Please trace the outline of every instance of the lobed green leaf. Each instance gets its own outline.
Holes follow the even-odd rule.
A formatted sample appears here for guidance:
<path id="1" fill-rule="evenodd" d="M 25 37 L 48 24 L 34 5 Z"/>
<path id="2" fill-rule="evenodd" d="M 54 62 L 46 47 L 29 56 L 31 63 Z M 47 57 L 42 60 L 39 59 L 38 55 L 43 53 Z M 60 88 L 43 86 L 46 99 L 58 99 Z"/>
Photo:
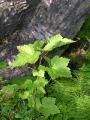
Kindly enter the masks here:
<path id="1" fill-rule="evenodd" d="M 43 49 L 45 51 L 51 51 L 56 48 L 59 47 L 69 44 L 75 42 L 70 39 L 64 38 L 59 34 L 56 35 L 48 39 L 48 43 L 47 44 Z"/>
<path id="2" fill-rule="evenodd" d="M 71 74 L 70 67 L 69 69 L 68 64 L 70 60 L 66 58 L 56 56 L 54 57 L 50 60 L 49 61 L 49 67 L 46 68 L 47 71 L 51 78 L 54 79 L 61 77 L 71 78 L 72 77 Z"/>

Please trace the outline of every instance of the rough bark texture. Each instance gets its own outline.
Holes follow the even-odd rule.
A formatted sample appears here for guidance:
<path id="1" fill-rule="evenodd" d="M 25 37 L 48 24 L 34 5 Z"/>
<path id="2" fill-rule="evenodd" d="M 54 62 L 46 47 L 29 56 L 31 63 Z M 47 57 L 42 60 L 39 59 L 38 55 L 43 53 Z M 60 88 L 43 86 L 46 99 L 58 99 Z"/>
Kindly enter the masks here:
<path id="1" fill-rule="evenodd" d="M 16 33 L 11 36 L 6 44 L 4 44 L 4 48 L 6 49 L 1 48 L 0 58 L 1 57 L 6 56 L 10 57 L 15 54 L 16 50 L 16 46 L 22 44 L 31 43 L 37 39 L 40 39 L 47 40 L 45 39 L 59 33 L 64 37 L 70 38 L 74 38 L 76 34 L 80 29 L 85 19 L 85 16 L 89 13 L 90 9 L 90 0 L 42 0 L 39 4 L 35 10 L 34 15 L 27 9 L 27 14 L 23 14 L 26 15 L 22 18 L 24 18 L 24 22 L 22 22 L 21 30 L 17 31 Z M 30 0 L 27 1 L 30 2 Z"/>
<path id="2" fill-rule="evenodd" d="M 21 30 L 17 32 L 18 33 L 10 38 L 9 37 L 9 42 L 7 46 L 9 47 L 10 51 L 8 49 L 8 47 L 6 51 L 8 52 L 8 51 L 10 52 L 15 51 L 15 45 L 23 44 L 26 43 L 30 43 L 37 39 L 45 39 L 54 35 L 59 33 L 64 37 L 71 38 L 75 37 L 76 33 L 80 30 L 80 28 L 82 25 L 85 19 L 86 14 L 88 14 L 90 10 L 90 0 L 42 0 L 37 7 L 35 11 L 34 16 L 30 14 L 32 13 L 30 12 L 27 13 L 25 19 L 24 17 L 24 22 L 22 22 L 22 28 Z M 11 49 L 12 47 L 12 51 Z M 1 53 L 3 53 L 2 51 Z"/>
<path id="3" fill-rule="evenodd" d="M 33 0 L 0 0 L 0 38 L 4 38 L 2 37 L 7 36 L 11 34 L 16 30 L 17 26 L 21 23 L 22 17 L 22 16 L 25 12 L 25 10 L 28 11 L 26 10 L 29 6 L 32 7 L 36 7 L 36 4 L 41 0 L 37 0 L 36 2 Z"/>
<path id="4" fill-rule="evenodd" d="M 1 76 L 6 79 L 10 78 L 9 79 L 11 78 L 18 77 L 22 76 L 20 77 L 31 75 L 32 70 L 31 67 L 26 66 L 24 67 L 12 69 L 8 69 L 10 68 L 6 69 L 0 70 L 0 76 Z"/>
<path id="5" fill-rule="evenodd" d="M 63 35 L 65 37 L 69 38 L 73 38 L 80 29 L 80 28 L 84 21 L 86 15 L 90 10 L 90 0 L 42 0 L 42 1 L 38 6 L 35 12 L 34 16 L 32 20 L 28 25 L 28 26 L 23 28 L 23 29 L 19 34 L 21 40 L 27 40 L 31 42 L 33 38 L 34 39 L 47 39 L 45 38 L 50 37 L 55 34 L 59 33 Z"/>
<path id="6" fill-rule="evenodd" d="M 0 3 L 0 38 L 1 38 L 12 33 L 13 31 L 14 33 L 14 31 L 19 23 L 20 23 L 20 19 L 22 15 L 21 12 L 26 9 L 27 9 L 28 5 L 26 1 L 27 0 L 12 0 L 14 1 L 8 0 L 1 0 Z"/>

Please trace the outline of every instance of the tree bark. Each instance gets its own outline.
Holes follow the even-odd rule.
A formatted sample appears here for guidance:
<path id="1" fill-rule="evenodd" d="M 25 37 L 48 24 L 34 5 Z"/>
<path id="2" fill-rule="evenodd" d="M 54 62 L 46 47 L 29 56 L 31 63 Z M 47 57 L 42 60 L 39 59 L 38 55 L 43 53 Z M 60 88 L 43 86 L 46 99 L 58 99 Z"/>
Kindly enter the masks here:
<path id="1" fill-rule="evenodd" d="M 10 44 L 8 43 L 7 45 L 8 47 L 6 51 L 7 51 L 7 55 L 9 50 L 9 54 L 14 54 L 13 51 L 15 51 L 16 45 L 31 43 L 38 39 L 42 39 L 46 41 L 47 38 L 59 33 L 60 34 L 64 37 L 71 38 L 71 39 L 74 38 L 77 33 L 80 29 L 84 21 L 87 14 L 89 13 L 90 9 L 90 0 L 42 0 L 39 4 L 36 9 L 33 17 L 30 17 L 31 15 L 30 11 L 25 18 L 23 23 L 22 25 L 22 29 L 15 34 L 17 35 L 15 35 L 10 38 L 9 37 Z M 11 51 L 11 49 L 12 45 L 13 47 Z M 3 54 L 3 50 L 1 53 Z"/>
<path id="2" fill-rule="evenodd" d="M 33 18 L 28 25 L 28 26 L 23 28 L 19 33 L 19 39 L 26 42 L 27 41 L 32 42 L 32 40 L 41 39 L 45 39 L 59 33 L 64 37 L 71 38 L 75 37 L 75 36 L 80 29 L 85 19 L 86 14 L 88 14 L 90 10 L 90 0 L 42 0 L 42 1 L 38 6 L 36 10 Z M 25 18 L 28 19 L 28 18 L 29 17 Z"/>
<path id="3" fill-rule="evenodd" d="M 5 69 L 0 69 L 0 76 L 2 76 L 5 80 L 10 79 L 17 77 L 30 76 L 32 71 L 31 67 L 25 66 L 23 67 L 12 69 L 9 68 Z"/>
<path id="4" fill-rule="evenodd" d="M 25 12 L 25 10 L 28 11 L 26 10 L 29 6 L 32 7 L 36 7 L 36 4 L 41 0 L 37 0 L 37 2 L 34 1 L 36 0 L 31 1 L 33 0 L 0 0 L 0 38 L 2 38 L 9 35 L 13 33 L 21 22 L 22 18 L 22 16 Z"/>
<path id="5" fill-rule="evenodd" d="M 17 27 L 18 24 L 20 23 L 21 13 L 23 10 L 27 9 L 28 5 L 26 1 L 27 0 L 12 0 L 14 1 L 8 0 L 2 0 L 4 1 L 1 0 L 0 3 L 0 38 L 4 38 L 3 37 L 8 35 L 14 32 Z"/>

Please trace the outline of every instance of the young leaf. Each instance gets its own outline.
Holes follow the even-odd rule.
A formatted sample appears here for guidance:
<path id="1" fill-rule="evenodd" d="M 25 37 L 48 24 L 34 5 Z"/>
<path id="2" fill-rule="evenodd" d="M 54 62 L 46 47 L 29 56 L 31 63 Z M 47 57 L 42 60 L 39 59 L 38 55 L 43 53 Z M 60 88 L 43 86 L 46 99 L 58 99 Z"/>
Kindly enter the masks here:
<path id="1" fill-rule="evenodd" d="M 38 40 L 34 42 L 33 46 L 35 49 L 36 50 L 41 50 L 42 46 L 43 48 L 44 42 L 45 41 L 40 40 Z"/>
<path id="2" fill-rule="evenodd" d="M 44 48 L 43 50 L 46 51 L 50 51 L 54 49 L 55 48 L 68 44 L 75 42 L 70 39 L 64 38 L 59 34 L 56 35 L 48 39 L 48 43 L 47 44 Z"/>
<path id="3" fill-rule="evenodd" d="M 32 96 L 28 98 L 28 106 L 34 108 L 35 106 L 35 101 L 33 97 Z"/>
<path id="4" fill-rule="evenodd" d="M 48 84 L 48 81 L 46 79 L 42 78 L 38 78 L 35 82 L 34 80 L 34 87 L 38 89 L 36 90 L 43 92 L 41 93 L 45 93 L 44 87 L 46 87 L 44 86 Z"/>
<path id="5" fill-rule="evenodd" d="M 44 97 L 42 100 L 42 104 L 40 110 L 41 113 L 47 118 L 51 115 L 55 114 L 60 113 L 60 112 L 56 105 L 55 104 L 55 100 L 57 99 L 50 97 Z"/>
<path id="6" fill-rule="evenodd" d="M 33 70 L 33 76 L 42 77 L 44 77 L 45 73 L 45 67 L 41 65 L 40 65 L 38 69 L 39 70 Z"/>
<path id="7" fill-rule="evenodd" d="M 35 46 L 33 46 L 32 44 L 29 44 L 29 45 L 23 45 L 23 46 L 19 46 L 17 47 L 20 53 L 17 55 L 17 57 L 16 57 L 15 61 L 13 62 L 13 65 L 12 65 L 13 67 L 23 66 L 23 65 L 27 64 L 27 63 L 34 64 L 35 62 L 37 62 L 38 59 L 38 60 L 41 53 L 40 51 L 35 50 L 35 48 L 34 48 Z M 36 47 L 37 47 L 37 46 Z"/>
<path id="8" fill-rule="evenodd" d="M 71 77 L 71 72 L 69 67 L 67 67 L 70 60 L 66 58 L 63 58 L 63 57 L 58 57 L 58 56 L 56 56 L 51 59 L 51 62 L 49 62 L 50 65 L 49 65 L 49 67 L 47 67 L 47 71 L 50 76 L 52 79 L 55 79 L 60 77 L 66 77 L 66 78 L 70 78 Z M 50 64 L 51 63 L 51 64 Z"/>
<path id="9" fill-rule="evenodd" d="M 1 91 L 2 93 L 7 94 L 8 94 L 8 96 L 14 95 L 12 94 L 14 93 L 16 88 L 17 88 L 17 85 L 13 84 L 14 85 L 8 85 L 3 87 Z"/>
<path id="10" fill-rule="evenodd" d="M 34 88 L 33 83 L 31 79 L 27 79 L 24 83 L 24 84 L 21 85 L 21 88 L 31 90 L 33 91 Z"/>
<path id="11" fill-rule="evenodd" d="M 37 98 L 31 97 L 29 98 L 28 99 L 28 106 L 36 109 L 39 110 L 40 106 L 41 108 L 41 103 L 40 98 L 36 97 Z"/>

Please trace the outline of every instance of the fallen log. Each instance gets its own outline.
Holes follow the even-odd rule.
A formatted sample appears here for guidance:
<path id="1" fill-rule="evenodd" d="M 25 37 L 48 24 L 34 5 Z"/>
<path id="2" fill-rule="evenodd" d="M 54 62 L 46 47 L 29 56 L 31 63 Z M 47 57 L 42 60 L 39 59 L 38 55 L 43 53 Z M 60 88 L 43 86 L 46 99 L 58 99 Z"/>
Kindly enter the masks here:
<path id="1" fill-rule="evenodd" d="M 21 67 L 12 69 L 13 68 L 0 69 L 0 76 L 6 80 L 8 79 L 12 80 L 10 79 L 17 77 L 30 76 L 33 69 L 32 66 L 23 66 L 25 67 Z"/>

